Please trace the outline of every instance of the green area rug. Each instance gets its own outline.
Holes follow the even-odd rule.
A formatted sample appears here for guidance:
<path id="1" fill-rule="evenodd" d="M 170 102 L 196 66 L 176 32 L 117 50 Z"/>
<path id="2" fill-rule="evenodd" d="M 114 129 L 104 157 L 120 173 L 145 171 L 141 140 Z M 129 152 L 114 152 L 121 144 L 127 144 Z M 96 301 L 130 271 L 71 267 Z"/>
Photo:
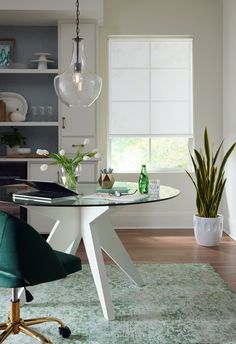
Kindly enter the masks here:
<path id="1" fill-rule="evenodd" d="M 54 344 L 70 343 L 77 344 L 203 344 L 236 344 L 236 294 L 231 291 L 219 276 L 208 264 L 142 264 L 137 266 L 147 285 L 141 288 L 136 286 L 114 265 L 107 265 L 107 271 L 112 290 L 112 294 L 116 317 L 115 321 L 104 320 L 88 264 L 83 266 L 83 271 L 72 275 L 63 280 L 36 286 L 33 292 L 35 301 L 22 307 L 22 318 L 53 315 L 60 318 L 71 328 L 72 334 L 68 340 L 59 337 L 56 324 L 42 324 L 34 327 L 49 337 Z M 7 317 L 11 290 L 0 289 L 0 318 L 3 322 Z M 18 344 L 38 343 L 33 339 L 20 334 L 8 338 L 5 343 Z"/>

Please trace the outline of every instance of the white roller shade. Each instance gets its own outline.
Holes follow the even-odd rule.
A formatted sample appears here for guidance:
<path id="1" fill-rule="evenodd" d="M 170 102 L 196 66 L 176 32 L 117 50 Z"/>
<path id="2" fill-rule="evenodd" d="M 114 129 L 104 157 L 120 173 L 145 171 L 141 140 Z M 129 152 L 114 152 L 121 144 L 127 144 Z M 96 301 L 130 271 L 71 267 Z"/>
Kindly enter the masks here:
<path id="1" fill-rule="evenodd" d="M 148 136 L 172 135 L 179 136 L 187 136 L 191 137 L 193 133 L 192 122 L 192 39 L 188 38 L 153 38 L 148 37 L 136 38 L 113 37 L 109 39 L 109 136 L 125 136 L 129 135 Z"/>

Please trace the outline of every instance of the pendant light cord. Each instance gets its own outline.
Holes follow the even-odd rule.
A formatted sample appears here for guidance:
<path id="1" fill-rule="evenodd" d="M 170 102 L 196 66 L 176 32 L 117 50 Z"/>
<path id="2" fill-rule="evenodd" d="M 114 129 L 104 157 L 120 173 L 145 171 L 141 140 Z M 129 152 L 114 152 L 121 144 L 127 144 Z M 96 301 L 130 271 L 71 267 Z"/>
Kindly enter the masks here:
<path id="1" fill-rule="evenodd" d="M 74 66 L 75 71 L 77 71 L 81 69 L 81 64 L 79 62 L 79 40 L 80 42 L 79 33 L 80 32 L 79 25 L 80 22 L 79 19 L 80 12 L 79 7 L 79 0 L 76 0 L 76 39 L 75 37 L 76 45 L 76 62 Z"/>
<path id="2" fill-rule="evenodd" d="M 79 24 L 80 23 L 79 20 L 80 11 L 79 8 L 79 0 L 76 0 L 76 38 L 79 39 L 79 31 L 80 33 Z"/>

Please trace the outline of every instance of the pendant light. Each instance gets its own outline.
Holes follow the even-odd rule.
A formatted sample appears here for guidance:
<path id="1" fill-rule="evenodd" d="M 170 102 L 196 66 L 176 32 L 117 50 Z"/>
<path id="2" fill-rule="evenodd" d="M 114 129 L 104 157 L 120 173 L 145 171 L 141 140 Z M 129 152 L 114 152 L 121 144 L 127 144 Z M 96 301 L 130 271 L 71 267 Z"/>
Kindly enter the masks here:
<path id="1" fill-rule="evenodd" d="M 72 57 L 70 64 L 66 70 L 61 74 L 55 77 L 54 81 L 54 85 L 56 93 L 59 99 L 66 105 L 70 107 L 88 107 L 92 105 L 96 100 L 99 96 L 102 86 L 102 81 L 101 77 L 95 74 L 91 74 L 88 70 L 85 59 L 84 52 L 84 45 L 83 38 L 79 38 L 79 17 L 80 13 L 79 8 L 79 1 L 77 0 L 76 3 L 76 36 L 73 40 L 73 44 Z"/>

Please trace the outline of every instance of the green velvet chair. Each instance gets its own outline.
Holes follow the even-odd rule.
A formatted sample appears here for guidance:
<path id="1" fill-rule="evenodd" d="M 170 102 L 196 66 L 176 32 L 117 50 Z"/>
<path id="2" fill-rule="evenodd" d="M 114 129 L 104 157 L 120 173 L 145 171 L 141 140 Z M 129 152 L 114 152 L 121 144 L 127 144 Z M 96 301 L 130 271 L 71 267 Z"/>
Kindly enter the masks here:
<path id="1" fill-rule="evenodd" d="M 16 335 L 20 332 L 35 338 L 42 343 L 52 343 L 49 339 L 28 326 L 53 321 L 59 324 L 59 334 L 66 339 L 70 336 L 70 330 L 60 319 L 53 317 L 43 317 L 24 320 L 20 318 L 20 301 L 18 297 L 18 288 L 27 287 L 63 278 L 72 273 L 81 270 L 81 261 L 79 257 L 53 250 L 37 231 L 23 221 L 7 213 L 0 211 L 0 287 L 5 288 L 12 288 L 12 297 L 8 322 L 4 323 L 0 323 L 0 331 L 4 331 L 0 335 L 0 343 L 3 343 L 10 334 Z"/>

